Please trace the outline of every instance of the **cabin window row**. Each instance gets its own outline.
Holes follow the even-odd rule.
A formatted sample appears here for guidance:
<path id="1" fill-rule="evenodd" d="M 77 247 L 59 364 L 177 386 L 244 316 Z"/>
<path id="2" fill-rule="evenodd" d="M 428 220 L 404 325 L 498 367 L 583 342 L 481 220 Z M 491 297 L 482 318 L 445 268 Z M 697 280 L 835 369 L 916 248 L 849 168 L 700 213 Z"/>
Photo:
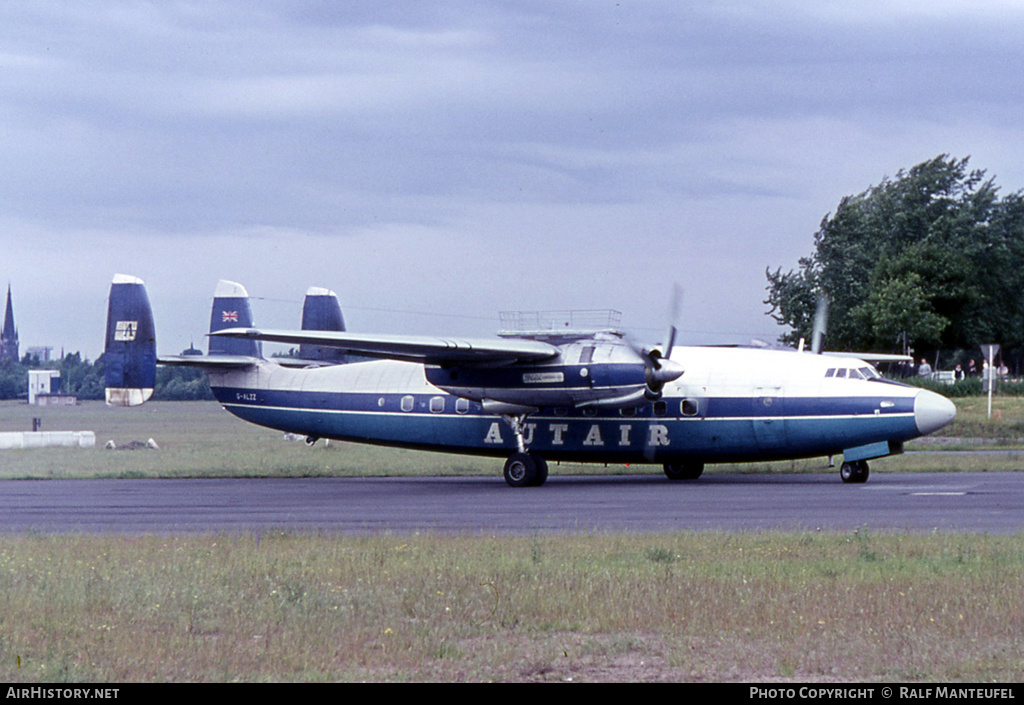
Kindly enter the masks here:
<path id="1" fill-rule="evenodd" d="M 431 413 L 439 414 L 445 412 L 447 398 L 443 396 L 434 396 L 429 399 L 428 408 Z M 414 410 L 416 405 L 416 400 L 414 396 L 410 395 L 406 395 L 401 398 L 400 407 L 403 412 L 410 412 Z M 455 403 L 455 411 L 460 414 L 468 413 L 470 409 L 470 400 L 463 398 L 456 398 Z"/>
<path id="2" fill-rule="evenodd" d="M 700 403 L 698 399 L 687 399 L 681 400 L 679 408 L 681 415 L 685 417 L 697 416 L 700 412 Z M 447 397 L 441 396 L 430 397 L 427 407 L 431 413 L 439 414 L 445 412 Z M 400 401 L 400 409 L 404 412 L 413 412 L 416 407 L 416 398 L 412 395 L 404 395 Z M 666 401 L 660 400 L 652 404 L 653 415 L 659 417 L 668 415 L 669 407 Z M 460 414 L 467 414 L 470 409 L 470 400 L 463 398 L 455 398 L 455 411 Z M 641 407 L 627 407 L 619 410 L 620 415 L 626 417 L 632 417 L 637 415 Z M 568 410 L 564 408 L 554 408 L 553 413 L 557 416 L 564 416 L 568 414 Z M 584 410 L 584 415 L 591 416 L 596 416 L 599 410 L 592 407 Z M 379 399 L 379 405 L 383 406 L 384 398 Z"/>

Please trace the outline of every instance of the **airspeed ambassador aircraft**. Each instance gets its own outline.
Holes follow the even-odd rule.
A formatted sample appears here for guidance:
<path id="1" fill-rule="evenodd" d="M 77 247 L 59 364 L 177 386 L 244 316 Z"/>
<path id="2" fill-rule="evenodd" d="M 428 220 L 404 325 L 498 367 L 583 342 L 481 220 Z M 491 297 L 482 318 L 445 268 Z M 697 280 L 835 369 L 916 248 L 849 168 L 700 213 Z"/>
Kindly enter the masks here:
<path id="1" fill-rule="evenodd" d="M 153 392 L 157 363 L 204 368 L 215 397 L 228 411 L 251 423 L 306 436 L 308 444 L 322 438 L 507 458 L 503 474 L 510 487 L 539 486 L 548 478 L 547 461 L 661 464 L 669 480 L 696 480 L 706 464 L 843 455 L 840 476 L 844 482 L 866 482 L 869 460 L 902 452 L 904 442 L 935 431 L 953 422 L 956 407 L 940 394 L 883 379 L 865 359 L 792 350 L 676 346 L 671 326 L 661 347 L 636 346 L 617 329 L 579 330 L 564 327 L 502 332 L 494 339 L 460 339 L 346 333 L 336 296 L 326 290 L 310 289 L 300 330 L 267 330 L 254 325 L 247 292 L 241 285 L 221 280 L 213 297 L 208 355 L 157 356 L 153 317 L 143 281 L 133 276 L 115 275 L 110 291 L 105 354 L 108 404 L 131 406 L 145 402 Z M 263 357 L 261 341 L 300 345 L 300 360 Z"/>

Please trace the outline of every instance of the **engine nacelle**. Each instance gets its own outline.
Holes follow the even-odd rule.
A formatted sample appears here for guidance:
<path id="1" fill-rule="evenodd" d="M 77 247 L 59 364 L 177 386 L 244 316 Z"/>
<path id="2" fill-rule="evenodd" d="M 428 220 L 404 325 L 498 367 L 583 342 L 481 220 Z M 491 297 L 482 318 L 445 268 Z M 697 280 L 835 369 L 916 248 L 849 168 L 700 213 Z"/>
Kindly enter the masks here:
<path id="1" fill-rule="evenodd" d="M 582 407 L 600 407 L 619 408 L 635 406 L 659 398 L 664 384 L 679 377 L 683 372 L 682 366 L 672 361 L 646 358 L 628 345 L 591 340 L 564 345 L 556 358 L 539 363 L 510 365 L 503 367 L 426 367 L 426 377 L 430 383 L 451 394 L 477 401 L 489 400 L 518 406 L 567 408 Z"/>

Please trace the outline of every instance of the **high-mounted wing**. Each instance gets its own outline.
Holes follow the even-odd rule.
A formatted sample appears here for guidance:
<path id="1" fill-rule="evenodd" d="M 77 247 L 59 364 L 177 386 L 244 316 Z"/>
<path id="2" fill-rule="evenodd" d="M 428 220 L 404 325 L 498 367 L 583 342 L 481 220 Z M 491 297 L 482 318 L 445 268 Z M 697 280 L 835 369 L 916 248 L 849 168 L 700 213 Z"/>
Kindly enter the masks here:
<path id="1" fill-rule="evenodd" d="M 370 357 L 410 361 L 436 365 L 453 364 L 509 364 L 519 362 L 535 362 L 556 357 L 560 353 L 558 348 L 546 342 L 527 339 L 453 339 L 424 336 L 372 335 L 335 331 L 266 330 L 251 328 L 231 328 L 210 333 L 214 336 L 289 344 L 312 345 L 336 348 L 345 352 Z"/>
<path id="2" fill-rule="evenodd" d="M 839 352 L 823 352 L 824 356 L 852 358 L 874 363 L 877 362 L 913 362 L 913 357 L 908 355 L 895 354 L 873 353 Z"/>
<path id="3" fill-rule="evenodd" d="M 258 358 L 233 355 L 174 355 L 172 356 L 157 356 L 157 364 L 165 366 L 179 366 L 218 369 L 242 369 L 250 367 L 258 363 Z"/>

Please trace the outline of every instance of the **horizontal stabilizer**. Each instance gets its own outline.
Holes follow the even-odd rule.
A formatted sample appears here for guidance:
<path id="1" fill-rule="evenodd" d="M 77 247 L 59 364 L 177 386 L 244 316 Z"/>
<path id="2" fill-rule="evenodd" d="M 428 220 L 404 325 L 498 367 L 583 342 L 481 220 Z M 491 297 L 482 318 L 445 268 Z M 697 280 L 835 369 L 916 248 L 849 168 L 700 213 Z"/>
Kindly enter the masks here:
<path id="1" fill-rule="evenodd" d="M 137 277 L 118 274 L 113 279 L 109 295 L 105 348 L 103 357 L 105 369 L 106 402 L 111 405 L 126 406 L 140 405 L 149 399 L 155 387 L 156 371 L 156 352 L 155 327 L 151 308 L 144 282 Z"/>

